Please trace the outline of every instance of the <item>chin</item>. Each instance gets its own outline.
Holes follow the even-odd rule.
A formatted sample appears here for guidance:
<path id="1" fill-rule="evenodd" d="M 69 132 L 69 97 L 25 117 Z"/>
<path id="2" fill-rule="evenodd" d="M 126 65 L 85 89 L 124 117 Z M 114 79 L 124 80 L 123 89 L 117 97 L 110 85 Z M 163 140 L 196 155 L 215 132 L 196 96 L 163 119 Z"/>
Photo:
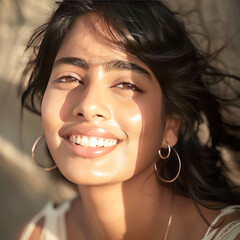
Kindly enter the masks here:
<path id="1" fill-rule="evenodd" d="M 96 186 L 114 184 L 123 182 L 128 180 L 132 177 L 134 173 L 132 172 L 111 171 L 112 172 L 101 170 L 93 170 L 91 167 L 90 169 L 83 166 L 78 166 L 78 167 L 71 165 L 73 166 L 67 167 L 59 166 L 59 169 L 63 176 L 71 182 L 77 185 L 92 186 Z"/>

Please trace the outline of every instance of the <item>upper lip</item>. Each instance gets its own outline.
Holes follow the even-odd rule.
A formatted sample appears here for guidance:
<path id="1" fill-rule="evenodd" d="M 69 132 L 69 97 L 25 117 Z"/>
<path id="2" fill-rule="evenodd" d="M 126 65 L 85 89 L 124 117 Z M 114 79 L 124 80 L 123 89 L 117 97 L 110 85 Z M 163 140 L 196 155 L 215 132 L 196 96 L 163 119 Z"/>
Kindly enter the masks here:
<path id="1" fill-rule="evenodd" d="M 68 138 L 72 135 L 80 135 L 92 137 L 105 138 L 111 139 L 122 140 L 123 138 L 122 134 L 116 134 L 112 132 L 118 132 L 115 130 L 108 130 L 104 128 L 95 126 L 91 126 L 75 125 L 69 125 L 71 126 L 67 126 L 60 129 L 59 134 L 60 136 L 64 138 Z"/>

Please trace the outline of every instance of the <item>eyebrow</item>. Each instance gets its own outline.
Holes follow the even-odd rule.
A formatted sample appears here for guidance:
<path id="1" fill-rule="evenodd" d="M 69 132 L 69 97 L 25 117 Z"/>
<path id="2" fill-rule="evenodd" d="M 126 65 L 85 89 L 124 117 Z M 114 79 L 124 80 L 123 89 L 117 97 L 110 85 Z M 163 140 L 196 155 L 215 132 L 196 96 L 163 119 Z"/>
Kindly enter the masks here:
<path id="1" fill-rule="evenodd" d="M 149 78 L 150 80 L 151 78 L 151 74 L 145 69 L 137 64 L 125 61 L 119 60 L 111 60 L 103 64 L 105 72 L 108 72 L 112 70 L 126 70 L 133 71 L 138 73 L 143 74 Z M 87 70 L 89 69 L 89 65 L 86 60 L 82 59 L 83 58 L 71 57 L 66 57 L 58 59 L 55 63 L 54 62 L 53 68 L 57 67 L 59 65 L 63 64 L 67 64 L 79 67 L 84 69 Z"/>
<path id="2" fill-rule="evenodd" d="M 127 70 L 136 72 L 142 74 L 146 75 L 149 78 L 151 78 L 151 74 L 148 71 L 141 67 L 137 64 L 129 62 L 118 60 L 113 60 L 106 63 L 104 63 L 104 66 L 106 71 L 117 70 Z"/>
<path id="3" fill-rule="evenodd" d="M 89 69 L 89 65 L 88 64 L 85 60 L 81 58 L 71 57 L 66 57 L 58 59 L 55 63 L 54 61 L 53 68 L 54 68 L 62 64 L 74 65 L 75 66 L 82 68 L 86 70 Z"/>

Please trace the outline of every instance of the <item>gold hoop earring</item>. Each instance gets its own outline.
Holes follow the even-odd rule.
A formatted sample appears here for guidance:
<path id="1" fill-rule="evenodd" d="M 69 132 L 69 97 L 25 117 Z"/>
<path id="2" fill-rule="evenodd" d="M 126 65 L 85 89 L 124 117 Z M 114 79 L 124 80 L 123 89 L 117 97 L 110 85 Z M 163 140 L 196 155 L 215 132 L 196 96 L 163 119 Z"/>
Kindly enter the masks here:
<path id="1" fill-rule="evenodd" d="M 171 148 L 169 144 L 167 142 L 168 148 L 168 154 L 165 156 L 162 155 L 161 150 L 161 148 L 158 152 L 161 159 L 165 159 L 169 158 L 171 152 Z"/>
<path id="2" fill-rule="evenodd" d="M 175 149 L 173 147 L 172 149 L 176 156 L 178 161 L 178 169 L 175 177 L 171 179 L 165 179 L 162 177 L 161 177 L 159 172 L 160 172 L 157 166 L 157 163 L 154 164 L 154 168 L 157 175 L 160 180 L 165 183 L 171 183 L 175 181 L 179 176 L 181 171 L 181 160 L 179 155 Z M 159 152 L 159 154 L 160 158 L 164 159 L 168 159 L 165 157 L 166 158 L 162 158 L 162 154 L 161 156 Z M 168 154 L 168 157 L 170 157 L 170 154 Z"/>
<path id="3" fill-rule="evenodd" d="M 57 166 L 55 163 L 52 167 L 52 163 L 54 163 L 49 151 L 45 140 L 45 135 L 38 137 L 34 143 L 31 150 L 33 159 L 37 164 L 40 167 L 44 170 L 46 171 L 50 171 L 57 168 Z M 41 163 L 39 160 L 36 159 L 39 158 L 41 159 Z M 38 144 L 38 151 L 36 148 Z"/>

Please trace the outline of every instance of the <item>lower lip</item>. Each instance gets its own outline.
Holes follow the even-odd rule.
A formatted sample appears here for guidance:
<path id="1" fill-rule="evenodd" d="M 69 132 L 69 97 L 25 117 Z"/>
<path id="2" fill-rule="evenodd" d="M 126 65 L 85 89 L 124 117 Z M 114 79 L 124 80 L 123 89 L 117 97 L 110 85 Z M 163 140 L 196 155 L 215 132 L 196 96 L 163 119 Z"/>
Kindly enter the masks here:
<path id="1" fill-rule="evenodd" d="M 97 148 L 95 147 L 86 147 L 72 143 L 69 139 L 65 139 L 65 140 L 68 144 L 73 152 L 73 153 L 79 157 L 86 158 L 95 158 L 103 156 L 114 150 L 118 145 L 119 144 L 112 145 L 114 146 L 106 147 Z"/>

